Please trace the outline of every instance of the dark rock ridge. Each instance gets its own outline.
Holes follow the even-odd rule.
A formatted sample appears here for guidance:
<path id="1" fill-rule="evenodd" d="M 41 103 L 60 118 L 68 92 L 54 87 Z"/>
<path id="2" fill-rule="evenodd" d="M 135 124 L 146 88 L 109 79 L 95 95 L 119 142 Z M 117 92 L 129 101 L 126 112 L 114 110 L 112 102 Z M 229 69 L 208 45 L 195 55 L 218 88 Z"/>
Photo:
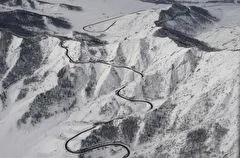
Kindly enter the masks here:
<path id="1" fill-rule="evenodd" d="M 37 8 L 35 6 L 37 5 L 34 3 L 37 3 L 33 0 L 1 0 L 0 4 L 2 4 L 12 6 L 22 6 L 23 7 L 27 5 L 34 9 Z"/>
<path id="2" fill-rule="evenodd" d="M 187 7 L 178 3 L 174 3 L 168 10 L 163 10 L 160 12 L 159 19 L 155 22 L 156 26 L 161 27 L 155 34 L 155 36 L 160 37 L 168 37 L 174 41 L 180 46 L 185 47 L 196 47 L 200 49 L 200 50 L 209 51 L 214 51 L 215 49 L 210 47 L 206 43 L 193 38 L 200 31 L 206 28 L 208 25 L 218 21 L 219 19 L 213 16 L 206 10 L 202 8 L 194 6 Z"/>
<path id="3" fill-rule="evenodd" d="M 173 1 L 175 0 L 140 0 L 140 1 L 148 3 L 161 4 L 171 4 L 176 2 L 181 3 L 196 4 L 200 4 L 203 2 L 199 1 L 193 1 L 179 0 Z M 210 1 L 206 1 L 203 3 L 234 3 L 234 0 L 208 0 Z M 239 1 L 238 2 L 239 4 Z"/>
<path id="4" fill-rule="evenodd" d="M 162 4 L 171 4 L 175 1 L 173 0 L 140 0 L 140 1 L 149 3 Z"/>
<path id="5" fill-rule="evenodd" d="M 49 16 L 39 14 L 23 10 L 13 10 L 15 11 L 0 12 L 0 29 L 3 30 L 9 31 L 13 33 L 18 36 L 25 37 L 31 37 L 36 35 L 46 33 L 44 32 L 50 31 L 48 27 L 49 24 L 59 28 L 70 29 L 71 27 L 70 23 L 60 18 L 57 18 Z M 47 24 L 44 19 L 45 17 L 47 20 Z"/>
<path id="6" fill-rule="evenodd" d="M 40 3 L 38 4 L 43 4 L 54 5 L 54 3 L 47 2 L 45 1 L 38 0 L 36 1 Z"/>
<path id="7" fill-rule="evenodd" d="M 208 44 L 202 41 L 200 41 L 194 38 L 190 37 L 183 33 L 179 31 L 174 30 L 169 28 L 164 28 L 163 26 L 163 28 L 156 31 L 154 35 L 158 37 L 168 37 L 174 41 L 178 46 L 183 47 L 189 48 L 192 47 L 196 47 L 201 50 L 209 52 L 213 51 L 217 51 L 218 49 L 210 47 Z"/>
<path id="8" fill-rule="evenodd" d="M 174 3 L 168 10 L 162 10 L 160 13 L 158 21 L 155 21 L 156 26 L 161 27 L 170 28 L 187 34 L 188 35 L 195 35 L 199 29 L 202 29 L 206 27 L 205 25 L 208 24 L 218 21 L 218 19 L 217 18 L 212 16 L 208 11 L 202 8 L 194 6 L 187 7 L 178 3 Z"/>
<path id="9" fill-rule="evenodd" d="M 105 41 L 101 40 L 94 36 L 92 36 L 86 33 L 82 33 L 75 31 L 73 31 L 73 34 L 74 38 L 81 42 L 87 42 L 87 45 L 90 46 L 99 46 L 106 45 L 107 43 L 107 41 Z"/>
<path id="10" fill-rule="evenodd" d="M 82 7 L 78 6 L 76 6 L 68 4 L 60 3 L 61 4 L 57 3 L 53 3 L 45 1 L 37 0 L 1 0 L 0 3 L 0 4 L 13 7 L 19 6 L 23 8 L 39 9 L 36 7 L 39 5 L 58 5 L 63 8 L 65 8 L 69 10 L 76 11 L 81 11 L 83 10 Z"/>
<path id="11" fill-rule="evenodd" d="M 50 5 L 54 5 L 54 3 L 47 2 L 45 1 L 37 0 L 37 1 L 40 5 L 44 4 L 42 5 L 46 4 Z"/>
<path id="12" fill-rule="evenodd" d="M 83 11 L 82 7 L 78 6 L 68 5 L 70 4 L 65 4 L 61 3 L 60 6 L 61 7 L 65 8 L 69 10 L 78 11 Z"/>
<path id="13" fill-rule="evenodd" d="M 53 3 L 45 1 L 37 0 L 35 1 L 38 2 L 39 5 L 50 5 L 55 6 L 53 5 L 58 5 L 63 8 L 74 11 L 83 11 L 83 8 L 81 6 L 77 6 L 63 3 L 58 4 L 60 3 Z"/>
<path id="14" fill-rule="evenodd" d="M 10 45 L 12 41 L 13 37 L 10 33 L 2 32 L 0 38 L 0 79 L 2 79 L 2 77 L 7 70 L 8 68 L 6 62 L 7 53 Z"/>

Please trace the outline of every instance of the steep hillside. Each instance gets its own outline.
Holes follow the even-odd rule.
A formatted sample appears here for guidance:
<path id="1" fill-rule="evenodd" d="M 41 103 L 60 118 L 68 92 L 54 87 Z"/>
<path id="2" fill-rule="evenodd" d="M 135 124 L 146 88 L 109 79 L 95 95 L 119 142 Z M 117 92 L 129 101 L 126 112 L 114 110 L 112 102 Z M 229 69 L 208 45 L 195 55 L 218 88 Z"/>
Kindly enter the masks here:
<path id="1" fill-rule="evenodd" d="M 24 6 L 20 9 L 16 9 L 17 1 L 5 1 L 1 4 L 8 9 L 0 12 L 0 30 L 0 123 L 1 127 L 0 136 L 0 156 L 4 158 L 34 158 L 106 157 L 161 158 L 216 157 L 237 158 L 239 147 L 239 78 L 240 52 L 239 37 L 240 29 L 239 6 L 230 4 L 195 6 L 187 6 L 177 3 L 170 5 L 161 5 L 157 8 L 121 15 L 101 22 L 97 21 L 76 26 L 71 17 L 67 18 L 65 12 L 61 19 L 53 14 L 49 14 L 38 8 L 34 11 Z M 60 2 L 63 8 L 72 9 L 72 12 L 85 12 L 84 4 L 79 8 L 71 8 L 65 0 Z M 54 1 L 45 2 L 39 1 L 33 1 L 37 5 L 54 5 Z M 77 30 L 78 26 L 83 26 L 83 30 Z"/>

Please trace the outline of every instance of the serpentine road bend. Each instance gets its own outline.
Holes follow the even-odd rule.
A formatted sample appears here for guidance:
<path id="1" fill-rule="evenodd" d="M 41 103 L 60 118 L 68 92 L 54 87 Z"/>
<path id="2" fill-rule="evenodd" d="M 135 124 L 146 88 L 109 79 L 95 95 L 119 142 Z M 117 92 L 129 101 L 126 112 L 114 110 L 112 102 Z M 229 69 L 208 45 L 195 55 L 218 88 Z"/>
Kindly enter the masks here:
<path id="1" fill-rule="evenodd" d="M 81 61 L 74 61 L 69 55 L 69 51 L 67 46 L 64 46 L 64 42 L 66 41 L 62 40 L 60 43 L 60 46 L 66 50 L 65 53 L 71 63 L 77 64 L 81 64 L 96 63 L 101 63 L 107 65 L 112 66 L 116 68 L 123 68 L 134 72 L 138 74 L 143 78 L 144 76 L 142 73 L 136 70 L 135 70 L 132 68 L 125 66 L 123 66 L 112 64 L 103 60 L 97 60 Z"/>
<path id="2" fill-rule="evenodd" d="M 69 148 L 68 143 L 74 139 L 82 134 L 92 130 L 98 127 L 99 126 L 103 126 L 101 125 L 107 124 L 114 121 L 115 120 L 125 119 L 122 117 L 118 117 L 120 118 L 116 118 L 112 120 L 105 122 L 97 122 L 92 125 L 94 126 L 81 132 L 72 137 L 65 142 L 65 149 L 69 152 L 73 154 L 80 154 L 84 153 L 100 148 L 111 146 L 119 146 L 124 148 L 127 152 L 123 157 L 123 158 L 127 158 L 130 154 L 130 150 L 128 146 L 121 142 L 112 142 L 96 145 L 88 147 L 74 151 Z"/>
<path id="3" fill-rule="evenodd" d="M 110 146 L 119 146 L 124 148 L 127 152 L 122 158 L 127 158 L 130 154 L 131 152 L 129 148 L 126 144 L 123 143 L 118 141 L 112 142 L 107 142 L 103 144 L 94 145 L 92 146 L 81 149 L 75 151 L 70 149 L 68 145 L 69 143 L 70 142 L 77 137 L 98 127 L 116 120 L 124 119 L 126 117 L 119 117 L 121 118 L 116 118 L 110 121 L 106 122 L 97 122 L 92 124 L 94 125 L 90 128 L 80 132 L 69 139 L 65 142 L 65 150 L 73 154 L 82 154 L 97 149 Z M 64 50 L 65 48 L 65 53 L 70 62 L 76 64 L 80 64 L 97 63 L 101 63 L 107 65 L 112 66 L 116 68 L 121 68 L 126 69 L 138 74 L 143 78 L 144 76 L 142 73 L 132 68 L 125 66 L 116 65 L 106 61 L 102 60 L 98 60 L 80 61 L 74 61 L 69 55 L 69 51 L 67 46 L 64 46 L 65 39 L 64 41 L 63 38 L 60 42 L 60 48 L 61 46 Z M 153 105 L 151 102 L 144 100 L 137 99 L 133 99 L 129 97 L 125 96 L 120 93 L 127 85 L 126 85 L 115 91 L 115 94 L 119 97 L 126 100 L 133 102 L 140 102 L 150 104 L 148 105 L 150 106 L 148 110 L 149 112 L 152 108 L 153 110 Z M 104 32 L 111 28 L 115 23 L 116 25 L 116 21 L 114 22 L 108 27 L 105 30 L 101 31 L 89 31 L 85 28 L 89 27 L 108 21 L 113 20 L 124 16 L 126 15 L 123 15 L 116 17 L 102 21 L 92 24 L 82 27 L 84 28 L 82 29 L 88 32 L 93 32 L 97 33 L 100 32 Z M 137 13 L 141 11 L 136 11 L 138 12 L 129 13 L 132 14 Z"/>
<path id="4" fill-rule="evenodd" d="M 91 24 L 87 26 L 85 26 L 84 25 L 83 30 L 90 33 L 92 32 L 97 33 L 101 33 L 105 32 L 110 29 L 113 25 L 115 25 L 117 21 L 114 22 L 105 29 L 101 31 L 93 31 L 87 30 L 87 28 L 95 25 L 101 23 L 105 22 L 106 21 L 102 21 L 94 24 Z M 108 20 L 107 19 L 107 21 L 108 21 Z"/>
<path id="5" fill-rule="evenodd" d="M 94 23 L 84 26 L 82 29 L 87 32 L 92 33 L 101 33 L 105 32 L 110 29 L 113 25 L 115 25 L 117 21 L 115 21 L 105 29 L 100 31 L 94 31 L 93 29 L 93 31 L 86 29 L 88 28 L 96 25 L 99 24 L 113 20 L 119 19 L 120 18 L 126 16 L 126 15 L 121 15 L 119 16 L 114 17 L 104 20 Z M 134 14 L 139 13 L 147 10 L 142 9 L 144 10 L 140 10 L 132 12 L 128 14 L 127 15 L 131 15 Z M 157 9 L 155 8 L 150 8 L 153 9 Z"/>
<path id="6" fill-rule="evenodd" d="M 153 109 L 153 104 L 151 102 L 144 100 L 137 99 L 133 99 L 129 97 L 125 96 L 120 93 L 122 89 L 123 90 L 126 86 L 126 85 L 121 88 L 115 91 L 115 94 L 123 99 L 133 102 L 140 102 L 149 104 L 150 108 L 149 106 L 148 112 L 149 111 Z"/>

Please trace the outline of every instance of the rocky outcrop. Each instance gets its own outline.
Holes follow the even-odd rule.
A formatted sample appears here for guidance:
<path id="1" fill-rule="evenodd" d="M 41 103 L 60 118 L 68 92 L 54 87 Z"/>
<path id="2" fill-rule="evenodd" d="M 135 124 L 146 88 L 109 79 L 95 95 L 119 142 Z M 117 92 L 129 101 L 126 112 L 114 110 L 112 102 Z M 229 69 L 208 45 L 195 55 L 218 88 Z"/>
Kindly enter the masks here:
<path id="1" fill-rule="evenodd" d="M 83 8 L 79 6 L 77 6 L 66 4 L 61 3 L 60 6 L 61 7 L 65 8 L 69 10 L 76 11 L 83 11 Z"/>
<path id="2" fill-rule="evenodd" d="M 140 0 L 140 1 L 149 3 L 162 4 L 170 4 L 174 3 L 174 0 Z"/>
<path id="3" fill-rule="evenodd" d="M 10 33 L 4 32 L 3 31 L 0 35 L 0 78 L 1 80 L 3 76 L 6 72 L 8 68 L 6 61 L 7 55 L 8 50 L 12 41 L 13 37 Z"/>
<path id="4" fill-rule="evenodd" d="M 191 6 L 187 7 L 178 3 L 174 3 L 168 10 L 163 10 L 160 12 L 159 19 L 155 22 L 156 26 L 161 27 L 172 29 L 178 31 L 179 31 L 188 35 L 195 35 L 199 29 L 203 29 L 208 24 L 218 21 L 218 19 L 210 14 L 208 11 L 202 8 L 195 6 Z"/>
<path id="5" fill-rule="evenodd" d="M 198 32 L 204 29 L 209 25 L 213 23 L 218 21 L 218 19 L 210 14 L 208 11 L 202 8 L 195 6 L 193 6 L 187 7 L 178 3 L 174 3 L 168 10 L 162 10 L 160 13 L 158 21 L 155 21 L 156 26 L 161 27 L 155 34 L 155 36 L 160 37 L 167 37 L 171 39 L 180 46 L 189 48 L 190 47 L 196 47 L 201 50 L 206 51 L 215 51 L 218 49 L 210 47 L 207 43 L 206 43 L 197 39 L 193 38 Z"/>
<path id="6" fill-rule="evenodd" d="M 8 31 L 14 34 L 15 35 L 22 37 L 31 37 L 36 36 L 40 34 L 43 35 L 47 32 L 55 31 L 50 29 L 49 25 L 53 25 L 55 27 L 59 28 L 70 29 L 72 25 L 68 22 L 60 18 L 57 18 L 36 13 L 24 10 L 16 10 L 12 11 L 0 12 L 0 28 L 3 30 Z M 46 21 L 48 22 L 46 24 L 45 20 Z"/>
<path id="7" fill-rule="evenodd" d="M 35 2 L 36 4 L 35 0 L 25 0 L 27 1 L 23 0 L 4 0 L 0 2 L 0 4 L 2 4 L 12 6 L 19 6 L 24 7 L 28 6 L 32 8 L 33 9 L 35 9 Z"/>
<path id="8" fill-rule="evenodd" d="M 190 37 L 183 33 L 182 32 L 167 28 L 164 27 L 155 32 L 155 36 L 158 37 L 167 37 L 173 40 L 178 46 L 188 48 L 195 47 L 199 49 L 200 50 L 206 51 L 208 52 L 215 51 L 219 50 L 217 48 L 213 48 L 211 47 L 206 43 L 202 41 L 200 41 L 194 38 Z"/>

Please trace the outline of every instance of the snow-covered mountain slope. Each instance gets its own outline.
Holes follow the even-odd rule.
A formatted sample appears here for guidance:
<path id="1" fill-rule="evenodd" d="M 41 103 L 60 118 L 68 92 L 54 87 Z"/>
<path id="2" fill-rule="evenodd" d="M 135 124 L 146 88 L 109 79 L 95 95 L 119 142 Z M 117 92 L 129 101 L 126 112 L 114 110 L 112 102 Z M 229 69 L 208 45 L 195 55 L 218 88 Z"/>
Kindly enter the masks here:
<path id="1" fill-rule="evenodd" d="M 67 16 L 68 12 L 64 12 L 59 20 L 54 11 L 51 15 L 42 5 L 55 6 L 56 1 L 50 1 L 41 5 L 39 1 L 35 1 L 35 10 L 27 5 L 18 6 L 8 3 L 0 6 L 11 12 L 0 13 L 0 19 L 7 19 L 6 14 L 16 18 L 17 24 L 10 20 L 5 22 L 0 21 L 1 34 L 0 39 L 0 110 L 0 157 L 7 158 L 59 158 L 82 157 L 107 157 L 162 158 L 214 157 L 237 158 L 239 149 L 239 72 L 240 52 L 239 37 L 240 29 L 239 6 L 231 4 L 221 4 L 217 5 L 205 4 L 201 8 L 177 4 L 169 5 L 159 5 L 157 9 L 150 9 L 112 19 L 94 24 L 93 19 L 100 17 L 89 18 L 90 23 L 85 22 L 80 25 L 76 25 L 71 16 Z M 59 28 L 58 23 L 51 23 L 53 18 L 70 26 L 65 28 Z M 77 6 L 81 6 L 81 10 L 70 12 L 84 12 L 89 4 L 79 2 Z M 24 11 L 24 15 L 19 14 L 18 9 L 25 8 L 30 12 Z M 141 8 L 134 10 L 124 7 L 125 13 L 130 13 Z M 119 10 L 108 14 L 115 16 Z M 65 1 L 57 1 L 62 4 L 70 4 Z M 145 3 L 130 1 L 136 4 L 146 4 Z M 114 6 L 110 1 L 106 1 L 110 6 Z M 26 17 L 27 21 L 23 20 L 21 16 Z M 79 155 L 79 148 L 83 153 Z"/>
<path id="2" fill-rule="evenodd" d="M 82 0 L 81 1 L 77 0 L 70 0 L 72 1 L 66 0 L 8 0 L 0 2 L 0 11 L 4 10 L 8 11 L 14 9 L 25 9 L 36 13 L 41 14 L 68 19 L 71 23 L 74 31 L 82 30 L 82 27 L 86 25 L 107 19 L 113 17 L 123 16 L 130 13 L 151 8 L 156 8 L 162 5 L 158 5 L 151 3 L 145 3 L 138 0 L 100 0 L 96 1 Z M 63 33 L 66 34 L 68 33 Z"/>

